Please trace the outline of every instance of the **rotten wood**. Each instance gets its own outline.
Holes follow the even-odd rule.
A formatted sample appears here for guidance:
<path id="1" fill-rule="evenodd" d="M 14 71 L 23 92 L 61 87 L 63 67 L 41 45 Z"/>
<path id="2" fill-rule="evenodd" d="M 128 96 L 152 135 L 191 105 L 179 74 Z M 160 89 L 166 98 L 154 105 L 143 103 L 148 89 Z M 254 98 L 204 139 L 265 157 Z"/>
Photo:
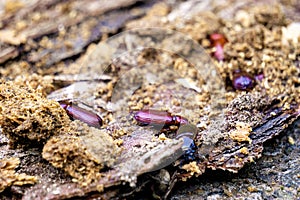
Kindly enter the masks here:
<path id="1" fill-rule="evenodd" d="M 262 124 L 254 128 L 250 135 L 252 142 L 250 143 L 245 142 L 237 143 L 230 149 L 226 148 L 226 144 L 234 142 L 229 139 L 225 139 L 219 142 L 210 148 L 211 151 L 207 157 L 208 158 L 200 158 L 197 162 L 199 167 L 203 169 L 203 173 L 206 168 L 228 170 L 236 173 L 239 170 L 247 163 L 260 157 L 263 149 L 263 143 L 286 130 L 288 126 L 300 118 L 300 107 L 295 106 L 290 109 L 279 113 L 275 116 L 266 118 Z M 115 198 L 124 194 L 120 193 L 111 187 L 119 185 L 126 182 L 122 177 L 126 176 L 121 169 L 106 171 L 104 176 L 98 182 L 87 187 L 82 187 L 75 183 L 68 183 L 49 187 L 53 189 L 45 191 L 40 184 L 35 186 L 24 195 L 23 199 L 25 200 L 35 198 L 40 199 L 44 198 L 53 200 L 64 199 L 75 197 L 79 197 L 88 196 L 94 192 L 99 190 L 99 186 L 100 186 L 105 188 L 104 193 L 100 193 L 99 196 L 113 192 Z M 136 168 L 131 169 L 132 176 L 137 176 L 145 173 L 144 169 L 138 168 L 143 166 L 139 166 Z M 180 181 L 180 177 L 185 175 L 177 172 L 173 180 L 172 184 L 174 184 L 178 181 Z M 241 153 L 241 149 L 247 147 L 249 154 L 247 155 Z M 160 158 L 156 154 L 155 156 L 157 160 L 150 161 L 149 164 L 158 163 Z M 138 154 L 133 160 L 131 159 L 127 162 L 135 162 L 143 157 L 138 158 Z M 203 148 L 207 148 L 207 146 L 199 146 L 199 152 L 203 152 Z M 57 193 L 54 191 L 68 191 L 63 193 Z M 160 152 L 165 152 L 163 145 Z M 168 189 L 166 196 L 171 192 Z M 151 164 L 146 167 L 151 169 Z M 130 138 L 132 144 L 134 138 Z M 167 147 L 168 151 L 173 151 L 168 147 Z M 68 190 L 63 189 L 68 187 Z"/>
<path id="2" fill-rule="evenodd" d="M 122 0 L 112 2 L 104 1 L 99 2 L 94 0 L 88 2 L 74 1 L 59 2 L 61 1 L 48 1 L 44 3 L 37 1 L 20 8 L 14 15 L 7 14 L 2 20 L 3 26 L 0 32 L 0 39 L 5 45 L 1 45 L 1 51 L 5 53 L 0 58 L 1 63 L 11 59 L 22 53 L 22 55 L 27 54 L 24 59 L 32 63 L 47 59 L 47 63 L 39 63 L 49 66 L 62 60 L 78 54 L 89 44 L 100 39 L 103 34 L 113 33 L 123 26 L 126 21 L 133 19 L 144 14 L 145 10 L 151 6 L 152 2 L 146 2 L 141 6 L 135 7 L 135 12 L 131 12 L 132 8 L 126 9 L 126 7 L 133 5 L 137 0 L 126 1 Z M 49 37 L 46 46 L 40 42 L 43 37 Z M 23 24 L 21 28 L 15 27 L 22 22 Z M 33 16 L 39 17 L 35 20 L 31 20 Z M 67 33 L 62 36 L 62 32 L 69 32 Z M 19 48 L 20 45 L 26 48 Z M 90 6 L 83 6 L 83 4 Z M 19 20 L 21 16 L 22 21 Z M 87 32 L 89 36 L 86 37 Z"/>
<path id="3" fill-rule="evenodd" d="M 48 68 L 61 61 L 84 52 L 85 48 L 92 42 L 99 41 L 103 34 L 114 34 L 128 22 L 144 14 L 151 2 L 141 5 L 134 5 L 136 1 L 126 1 L 121 0 L 114 3 L 103 2 L 94 6 L 96 1 L 89 0 L 90 6 L 83 6 L 86 2 L 66 0 L 60 5 L 59 0 L 46 1 L 36 1 L 16 11 L 14 15 L 10 14 L 3 18 L 3 30 L 2 35 L 9 34 L 7 38 L 1 40 L 4 44 L 2 53 L 0 57 L 0 64 L 16 57 L 21 54 L 23 59 L 44 69 Z M 54 167 L 42 158 L 41 149 L 35 150 L 34 156 L 39 158 L 31 161 L 32 154 L 31 149 L 18 151 L 8 149 L 8 140 L 1 135 L 1 150 L 6 153 L 1 155 L 18 156 L 24 158 L 19 170 L 32 171 L 32 175 L 41 173 L 43 177 L 39 183 L 31 187 L 24 187 L 19 190 L 14 186 L 10 191 L 18 191 L 18 195 L 26 199 L 65 199 L 82 197 L 87 199 L 100 198 L 122 198 L 130 196 L 148 186 L 153 180 L 144 178 L 146 173 L 155 174 L 151 172 L 160 168 L 166 158 L 169 158 L 181 148 L 181 142 L 177 141 L 170 135 L 171 140 L 169 144 L 157 144 L 152 141 L 153 136 L 157 136 L 157 131 L 146 129 L 141 129 L 134 124 L 122 123 L 118 125 L 125 129 L 130 134 L 122 136 L 124 150 L 113 167 L 101 171 L 101 179 L 85 187 L 77 183 L 61 169 L 56 169 L 56 175 L 62 176 L 61 180 L 54 176 L 48 176 L 48 171 L 52 172 Z M 262 156 L 263 144 L 288 129 L 300 116 L 300 110 L 298 105 L 292 105 L 287 108 L 269 101 L 263 108 L 259 107 L 247 110 L 248 114 L 255 116 L 259 110 L 258 120 L 249 127 L 249 134 L 241 141 L 231 138 L 230 133 L 237 130 L 231 124 L 227 124 L 220 120 L 223 116 L 210 120 L 212 125 L 206 132 L 212 130 L 220 136 L 214 142 L 208 143 L 211 138 L 206 135 L 205 131 L 199 131 L 196 141 L 198 148 L 197 157 L 195 166 L 199 168 L 198 177 L 207 169 L 224 170 L 236 173 L 247 164 Z M 54 77 L 54 81 L 67 85 L 71 83 L 79 89 L 87 82 L 92 85 L 87 90 L 78 92 L 82 101 L 93 101 L 100 87 L 106 94 L 105 86 L 107 82 L 112 83 L 113 76 L 108 75 L 100 76 L 92 71 L 90 74 L 81 74 L 82 77 L 59 75 Z M 176 183 L 192 176 L 183 169 L 179 159 L 166 168 L 174 173 L 165 194 L 165 199 Z M 54 20 L 39 20 L 19 31 L 14 31 L 14 24 L 9 22 L 14 21 L 17 17 L 26 19 L 36 12 L 45 12 L 46 16 L 52 15 Z M 187 88 L 189 92 L 181 95 L 202 93 L 201 87 Z M 158 145 L 154 148 L 144 149 L 138 146 L 144 143 Z M 235 113 L 235 121 L 245 116 L 242 109 Z M 71 21 L 72 13 L 66 14 L 71 9 L 76 10 L 78 19 Z M 113 124 L 109 124 L 103 131 L 111 130 L 111 132 L 118 130 Z M 174 88 L 180 88 L 178 80 L 178 85 L 172 82 L 173 87 L 167 84 L 168 89 L 175 91 Z M 63 88 L 56 93 L 62 92 L 64 96 L 71 88 Z M 167 95 L 160 98 L 162 102 L 170 101 Z M 60 6 L 64 11 L 63 15 L 54 9 Z M 87 65 L 93 62 L 100 65 L 96 59 L 86 61 Z M 97 107 L 107 111 L 107 107 L 96 103 Z M 124 62 L 115 62 L 116 66 L 123 66 Z M 73 98 L 72 90 L 69 95 L 62 98 Z M 47 97 L 57 101 L 57 97 L 51 95 Z M 137 56 L 128 55 L 135 61 Z M 123 192 L 124 186 L 128 188 L 127 193 Z M 104 105 L 108 103 L 104 100 L 99 98 Z M 184 5 L 181 13 L 185 15 Z M 142 178 L 139 183 L 136 178 Z M 200 10 L 195 7 L 196 13 Z M 176 45 L 173 40 L 170 44 Z M 168 91 L 160 93 L 164 95 Z M 20 49 L 18 45 L 23 45 Z M 268 100 L 265 96 L 263 100 Z"/>

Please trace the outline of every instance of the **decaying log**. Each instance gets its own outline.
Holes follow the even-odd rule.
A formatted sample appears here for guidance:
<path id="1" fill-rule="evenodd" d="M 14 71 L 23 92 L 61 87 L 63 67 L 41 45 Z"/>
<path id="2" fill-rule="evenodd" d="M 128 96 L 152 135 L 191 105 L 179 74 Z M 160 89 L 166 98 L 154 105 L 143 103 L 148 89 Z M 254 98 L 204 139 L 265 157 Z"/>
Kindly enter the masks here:
<path id="1" fill-rule="evenodd" d="M 1 22 L 3 26 L 0 32 L 0 41 L 6 45 L 1 45 L 1 51 L 4 52 L 10 51 L 15 53 L 4 53 L 0 58 L 1 63 L 14 58 L 19 54 L 26 55 L 24 59 L 32 63 L 41 62 L 42 59 L 48 62 L 39 63 L 48 66 L 62 60 L 81 53 L 86 46 L 91 43 L 100 39 L 103 34 L 115 33 L 118 29 L 122 27 L 126 21 L 130 20 L 142 15 L 151 6 L 152 2 L 148 1 L 141 6 L 137 6 L 134 13 L 129 6 L 136 4 L 137 0 L 126 1 L 122 0 L 113 2 L 103 1 L 100 2 L 92 0 L 85 2 L 72 0 L 63 2 L 57 1 L 46 1 L 48 2 L 37 1 L 26 4 L 21 3 L 20 7 L 11 14 L 8 9 L 4 15 Z M 25 48 L 18 48 L 23 45 Z M 128 11 L 125 7 L 129 7 Z"/>
<path id="2" fill-rule="evenodd" d="M 45 1 L 36 0 L 25 4 L 21 0 L 4 6 L 5 12 L 1 13 L 0 50 L 1 76 L 10 76 L 1 80 L 0 111 L 0 158 L 9 170 L 7 174 L 13 176 L 2 189 L 1 198 L 39 199 L 100 198 L 105 199 L 130 197 L 141 191 L 149 191 L 157 198 L 167 198 L 175 184 L 192 178 L 199 180 L 208 172 L 239 173 L 262 157 L 265 145 L 270 141 L 277 142 L 279 135 L 290 129 L 294 122 L 300 118 L 299 95 L 300 72 L 299 67 L 299 39 L 290 38 L 290 28 L 280 6 L 254 7 L 252 3 L 257 1 L 231 2 L 225 5 L 203 1 L 168 1 L 156 4 L 156 0 L 140 1 L 135 0 L 101 1 L 93 0 L 83 1 L 73 0 L 59 1 L 55 0 Z M 151 108 L 187 118 L 198 131 L 193 141 L 195 145 L 189 155 L 191 159 L 185 158 L 186 148 L 183 138 L 176 138 L 178 126 L 159 129 L 153 126 L 139 126 L 132 115 L 139 110 Z M 80 121 L 72 121 L 57 101 L 65 101 L 97 114 L 103 118 L 103 126 L 98 129 L 92 128 Z M 248 91 L 239 91 L 232 83 L 234 73 L 239 70 L 249 73 L 257 79 Z M 220 62 L 211 56 L 215 50 L 208 38 L 214 32 L 222 33 L 228 40 L 224 47 L 224 60 Z M 286 144 L 298 149 L 292 137 Z M 289 184 L 287 190 L 297 192 L 298 182 L 293 189 Z M 27 75 L 30 71 L 49 76 Z M 11 170 L 7 157 L 13 162 L 15 169 Z M 299 171 L 293 170 L 294 177 L 299 178 Z M 24 179 L 17 177 L 22 173 L 27 175 Z M 251 193 L 257 190 L 244 186 Z M 295 6 L 292 13 L 298 13 Z M 13 80 L 19 74 L 25 75 Z M 230 198 L 230 192 L 223 190 Z M 90 44 L 102 40 L 99 44 Z"/>

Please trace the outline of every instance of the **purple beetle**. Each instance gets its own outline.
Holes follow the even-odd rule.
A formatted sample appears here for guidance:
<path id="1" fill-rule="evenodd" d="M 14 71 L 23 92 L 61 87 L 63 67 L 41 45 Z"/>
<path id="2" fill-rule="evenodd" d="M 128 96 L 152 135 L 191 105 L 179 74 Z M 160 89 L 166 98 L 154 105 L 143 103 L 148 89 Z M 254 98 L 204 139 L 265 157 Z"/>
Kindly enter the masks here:
<path id="1" fill-rule="evenodd" d="M 94 127 L 99 128 L 102 126 L 103 122 L 101 117 L 95 113 L 82 108 L 72 104 L 71 102 L 64 101 L 60 101 L 62 102 L 59 102 L 62 108 L 65 109 L 68 115 L 72 120 L 77 119 L 88 124 L 89 125 Z"/>
<path id="2" fill-rule="evenodd" d="M 248 91 L 254 87 L 255 81 L 253 77 L 249 74 L 245 72 L 243 72 L 239 70 L 238 70 L 234 72 L 232 82 L 233 87 L 237 90 L 246 91 Z"/>
<path id="3" fill-rule="evenodd" d="M 215 48 L 215 52 L 213 52 L 213 56 L 219 61 L 225 60 L 224 59 L 224 52 L 223 48 L 225 44 L 226 42 L 227 44 L 227 40 L 223 34 L 218 33 L 214 33 L 210 35 L 210 38 L 211 46 Z"/>
<path id="4" fill-rule="evenodd" d="M 155 126 L 162 125 L 165 127 L 167 127 L 173 125 L 178 126 L 186 124 L 188 124 L 188 120 L 185 118 L 181 116 L 177 115 L 170 115 L 172 114 L 166 111 L 162 111 L 146 109 L 145 110 L 141 110 L 136 112 L 134 115 L 135 120 L 139 123 L 139 125 L 145 126 L 146 125 L 151 125 Z"/>

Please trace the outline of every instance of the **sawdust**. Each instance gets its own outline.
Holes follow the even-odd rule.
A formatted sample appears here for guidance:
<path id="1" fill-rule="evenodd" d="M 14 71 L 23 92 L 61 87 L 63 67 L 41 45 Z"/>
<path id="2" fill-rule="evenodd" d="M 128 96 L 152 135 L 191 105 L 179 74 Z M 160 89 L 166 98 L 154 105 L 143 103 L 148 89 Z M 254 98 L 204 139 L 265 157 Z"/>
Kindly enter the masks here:
<path id="1" fill-rule="evenodd" d="M 41 144 L 43 143 L 52 136 L 61 134 L 69 125 L 70 121 L 64 110 L 60 107 L 59 103 L 52 100 L 45 99 L 42 94 L 30 87 L 18 85 L 18 82 L 7 81 L 7 82 L 2 81 L 0 89 L 0 124 L 4 133 L 10 140 L 13 145 L 26 144 L 35 144 L 33 143 Z"/>
<path id="2" fill-rule="evenodd" d="M 11 157 L 12 158 L 6 158 L 0 159 L 0 192 L 3 192 L 6 188 L 11 186 L 14 185 L 22 186 L 23 185 L 33 184 L 37 182 L 37 178 L 34 176 L 30 176 L 23 173 L 20 174 L 15 172 L 15 168 L 20 164 L 20 162 L 19 158 L 15 158 Z"/>
<path id="3" fill-rule="evenodd" d="M 249 152 L 247 148 L 246 147 L 242 147 L 240 150 L 241 153 L 247 155 L 249 154 Z"/>
<path id="4" fill-rule="evenodd" d="M 188 172 L 188 176 L 185 176 L 183 180 L 184 181 L 188 180 L 186 179 L 191 177 L 193 176 L 197 176 L 196 177 L 202 174 L 203 172 L 204 171 L 200 170 L 199 165 L 198 167 L 197 162 L 193 161 L 194 162 L 191 162 L 182 166 L 181 168 L 187 171 Z"/>
<path id="5" fill-rule="evenodd" d="M 74 178 L 73 181 L 78 182 L 83 185 L 90 183 L 94 180 L 98 180 L 101 176 L 100 170 L 106 167 L 111 167 L 120 151 L 117 145 L 107 133 L 94 128 L 90 128 L 83 124 L 80 126 L 76 126 L 73 122 L 72 124 L 73 128 L 68 132 L 64 129 L 60 130 L 60 136 L 55 136 L 48 140 L 43 150 L 43 157 L 55 166 L 63 169 Z"/>
<path id="6" fill-rule="evenodd" d="M 40 93 L 45 97 L 51 92 L 54 90 L 53 79 L 53 77 L 51 76 L 41 76 L 37 74 L 33 73 L 35 74 L 27 75 L 17 76 L 14 81 L 16 85 L 25 86 L 29 87 L 35 90 L 39 93 Z"/>
<path id="7" fill-rule="evenodd" d="M 247 124 L 240 122 L 236 122 L 236 127 L 237 129 L 230 132 L 229 134 L 230 138 L 236 141 L 241 142 L 247 142 L 251 143 L 251 139 L 249 137 L 251 131 L 252 131 L 251 127 Z"/>
<path id="8" fill-rule="evenodd" d="M 76 121 L 77 127 L 74 128 L 79 132 L 73 132 L 77 135 L 71 135 L 67 134 L 59 136 L 53 137 L 49 140 L 47 142 L 43 149 L 43 158 L 49 161 L 54 166 L 63 169 L 74 178 L 73 181 L 85 185 L 89 184 L 92 182 L 101 178 L 101 169 L 112 167 L 121 150 L 105 130 L 101 130 L 89 127 L 86 124 Z"/>

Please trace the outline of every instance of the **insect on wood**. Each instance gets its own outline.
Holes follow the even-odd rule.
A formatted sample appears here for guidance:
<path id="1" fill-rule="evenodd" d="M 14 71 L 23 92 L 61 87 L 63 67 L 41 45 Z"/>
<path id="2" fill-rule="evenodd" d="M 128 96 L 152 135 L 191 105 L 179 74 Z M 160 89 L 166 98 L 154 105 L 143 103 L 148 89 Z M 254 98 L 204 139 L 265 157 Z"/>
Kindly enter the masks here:
<path id="1" fill-rule="evenodd" d="M 146 109 L 145 110 L 141 110 L 136 112 L 134 115 L 135 120 L 137 121 L 139 125 L 143 126 L 150 125 L 157 126 L 162 125 L 165 127 L 171 126 L 173 125 L 178 126 L 186 124 L 188 124 L 188 120 L 185 118 L 181 116 L 177 115 L 170 115 L 172 114 L 166 111 L 162 111 Z"/>
<path id="2" fill-rule="evenodd" d="M 100 128 L 103 124 L 102 118 L 100 116 L 93 112 L 87 110 L 71 103 L 72 102 L 62 101 L 60 102 L 59 102 L 62 108 L 65 109 L 69 117 L 73 120 L 75 120 L 76 119 L 86 123 L 91 126 L 98 128 Z"/>

